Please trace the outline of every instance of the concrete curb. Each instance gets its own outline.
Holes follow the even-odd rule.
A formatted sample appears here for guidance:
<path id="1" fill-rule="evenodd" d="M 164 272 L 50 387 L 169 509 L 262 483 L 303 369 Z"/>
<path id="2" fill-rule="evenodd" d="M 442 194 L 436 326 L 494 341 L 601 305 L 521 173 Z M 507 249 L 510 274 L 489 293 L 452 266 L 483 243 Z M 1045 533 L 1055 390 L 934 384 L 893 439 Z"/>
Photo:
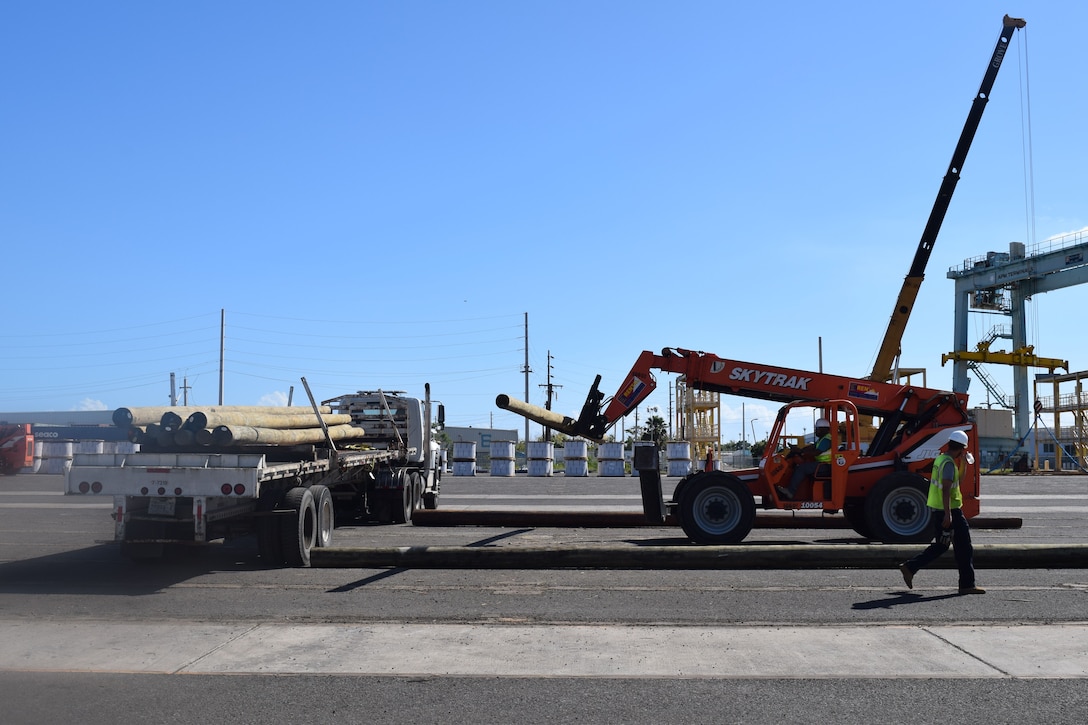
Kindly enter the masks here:
<path id="1" fill-rule="evenodd" d="M 375 548 L 324 548 L 311 551 L 311 566 L 319 568 L 551 569 L 891 569 L 920 552 L 925 545 L 862 544 L 858 545 L 740 545 L 726 546 L 519 547 L 427 546 Z M 974 546 L 974 566 L 982 569 L 1088 568 L 1088 544 L 1065 545 L 1029 544 L 994 544 Z M 930 568 L 955 569 L 954 557 L 947 553 L 932 564 Z"/>
<path id="2" fill-rule="evenodd" d="M 433 510 L 421 509 L 413 512 L 412 523 L 417 526 L 475 526 L 589 528 L 623 528 L 675 526 L 680 525 L 670 514 L 663 523 L 650 522 L 641 511 L 588 511 L 584 512 L 512 510 Z M 842 514 L 796 513 L 785 512 L 756 515 L 754 528 L 775 529 L 852 529 Z M 1022 519 L 1014 517 L 979 517 L 971 518 L 970 523 L 972 529 L 1017 529 L 1022 527 Z"/>

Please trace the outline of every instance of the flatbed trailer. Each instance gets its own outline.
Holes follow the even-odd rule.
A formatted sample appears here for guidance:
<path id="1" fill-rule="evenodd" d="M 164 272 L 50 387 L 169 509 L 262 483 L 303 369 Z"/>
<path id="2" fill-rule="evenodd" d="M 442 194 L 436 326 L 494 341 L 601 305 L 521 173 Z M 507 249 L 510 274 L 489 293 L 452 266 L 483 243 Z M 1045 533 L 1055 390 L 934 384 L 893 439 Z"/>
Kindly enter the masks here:
<path id="1" fill-rule="evenodd" d="M 407 523 L 417 508 L 437 508 L 440 476 L 439 450 L 430 433 L 429 401 L 378 392 L 348 395 L 334 401 L 357 418 L 375 447 L 341 448 L 319 445 L 241 447 L 234 451 L 189 448 L 185 450 L 108 454 L 76 454 L 66 478 L 66 495 L 111 498 L 115 539 L 125 555 L 135 559 L 158 558 L 168 545 L 201 545 L 216 540 L 255 534 L 260 557 L 275 565 L 307 566 L 311 549 L 330 545 L 335 524 L 361 519 L 390 523 Z"/>

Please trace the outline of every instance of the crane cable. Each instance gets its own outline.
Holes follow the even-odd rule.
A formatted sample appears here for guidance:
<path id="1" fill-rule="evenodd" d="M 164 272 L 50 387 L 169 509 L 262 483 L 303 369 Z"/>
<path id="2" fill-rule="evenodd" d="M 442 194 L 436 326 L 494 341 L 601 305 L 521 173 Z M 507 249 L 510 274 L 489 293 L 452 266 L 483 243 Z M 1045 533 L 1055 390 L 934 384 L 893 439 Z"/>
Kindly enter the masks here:
<path id="1" fill-rule="evenodd" d="M 1023 159 L 1026 236 L 1027 246 L 1034 251 L 1037 245 L 1035 203 L 1031 114 L 1029 55 L 1026 28 L 1021 30 L 1022 42 L 1018 44 L 1018 59 L 1020 63 L 1020 93 L 1021 115 L 1022 153 Z M 1033 299 L 1030 327 L 1033 344 L 1039 344 L 1039 302 Z"/>
<path id="2" fill-rule="evenodd" d="M 1037 244 L 1036 240 L 1033 153 L 1031 122 L 1030 81 L 1029 58 L 1026 27 L 1017 35 L 1022 37 L 1022 43 L 1017 44 L 1018 51 L 1020 95 L 1022 161 L 1023 162 L 1026 236 L 1025 252 L 1036 250 Z M 1027 322 L 1031 332 L 1025 331 L 1025 337 L 1034 345 L 1039 345 L 1039 302 L 1032 297 L 1031 320 Z M 982 329 L 976 319 L 974 326 L 976 339 L 982 339 Z"/>

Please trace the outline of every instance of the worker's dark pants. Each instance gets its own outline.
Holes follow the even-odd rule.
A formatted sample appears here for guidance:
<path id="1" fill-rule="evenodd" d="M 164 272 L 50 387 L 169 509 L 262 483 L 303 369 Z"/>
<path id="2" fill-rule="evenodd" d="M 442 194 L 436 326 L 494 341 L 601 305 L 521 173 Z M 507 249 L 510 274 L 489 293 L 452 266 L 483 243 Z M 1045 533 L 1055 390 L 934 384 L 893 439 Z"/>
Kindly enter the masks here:
<path id="1" fill-rule="evenodd" d="M 960 509 L 951 509 L 954 554 L 959 572 L 959 589 L 975 587 L 975 574 L 973 566 L 973 549 L 968 522 Z M 950 545 L 941 543 L 941 535 L 943 531 L 944 510 L 931 509 L 931 526 L 935 539 L 922 553 L 906 562 L 906 567 L 915 573 L 929 564 L 947 551 Z"/>
<path id="2" fill-rule="evenodd" d="M 807 478 L 817 475 L 825 476 L 829 475 L 830 467 L 828 463 L 818 463 L 814 461 L 806 461 L 798 464 L 793 471 L 789 485 L 787 490 L 791 498 L 795 495 L 802 482 Z"/>

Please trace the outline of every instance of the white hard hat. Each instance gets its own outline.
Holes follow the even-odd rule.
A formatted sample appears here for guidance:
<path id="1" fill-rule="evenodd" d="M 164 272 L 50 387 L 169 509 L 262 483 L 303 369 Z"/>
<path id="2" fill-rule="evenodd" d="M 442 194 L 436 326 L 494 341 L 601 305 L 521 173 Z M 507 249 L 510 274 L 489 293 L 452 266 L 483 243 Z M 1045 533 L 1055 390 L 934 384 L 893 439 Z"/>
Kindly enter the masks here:
<path id="1" fill-rule="evenodd" d="M 830 423 L 827 419 L 821 418 L 816 421 L 815 426 L 817 428 L 829 428 L 831 427 Z"/>
<path id="2" fill-rule="evenodd" d="M 949 441 L 959 444 L 960 446 L 967 447 L 969 440 L 967 434 L 961 430 L 956 430 L 949 436 Z"/>

